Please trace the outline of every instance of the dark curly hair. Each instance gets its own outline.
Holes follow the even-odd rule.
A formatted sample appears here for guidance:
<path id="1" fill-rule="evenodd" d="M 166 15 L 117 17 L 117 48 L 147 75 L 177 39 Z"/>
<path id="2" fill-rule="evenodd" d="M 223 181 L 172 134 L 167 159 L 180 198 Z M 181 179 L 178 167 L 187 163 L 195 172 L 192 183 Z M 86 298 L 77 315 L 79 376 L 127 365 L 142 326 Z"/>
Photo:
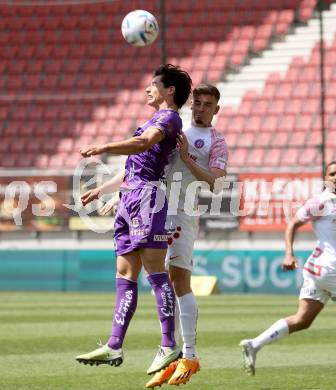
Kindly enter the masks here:
<path id="1" fill-rule="evenodd" d="M 188 73 L 184 71 L 179 67 L 171 64 L 162 65 L 154 71 L 154 76 L 161 76 L 161 80 L 166 89 L 171 86 L 175 87 L 174 101 L 176 105 L 180 108 L 185 104 L 188 99 L 191 92 L 192 81 Z"/>

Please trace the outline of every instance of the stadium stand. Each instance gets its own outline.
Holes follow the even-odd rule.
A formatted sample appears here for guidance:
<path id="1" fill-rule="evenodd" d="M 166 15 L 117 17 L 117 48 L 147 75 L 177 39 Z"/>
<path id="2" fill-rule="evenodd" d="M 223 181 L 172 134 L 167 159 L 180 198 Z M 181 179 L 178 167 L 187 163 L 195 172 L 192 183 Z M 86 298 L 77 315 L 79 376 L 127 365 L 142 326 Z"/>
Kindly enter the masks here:
<path id="1" fill-rule="evenodd" d="M 105 2 L 74 5 L 2 5 L 0 12 L 0 42 L 2 46 L 0 62 L 1 75 L 0 84 L 2 95 L 0 111 L 1 124 L 0 131 L 3 139 L 0 167 L 72 168 L 79 160 L 79 145 L 120 139 L 129 133 L 137 123 L 145 120 L 151 111 L 143 106 L 145 101 L 143 91 L 150 78 L 150 73 L 159 63 L 159 44 L 140 49 L 128 46 L 121 38 L 120 27 L 123 16 L 135 7 L 134 2 Z M 196 85 L 203 80 L 218 82 L 225 79 L 227 74 L 238 72 L 250 61 L 251 56 L 260 55 L 274 40 L 287 35 L 297 23 L 304 24 L 313 17 L 316 0 L 283 0 L 241 1 L 237 0 L 202 2 L 172 0 L 167 3 L 167 43 L 168 61 L 180 65 L 190 72 Z M 312 163 L 318 162 L 315 150 L 317 139 L 309 136 L 307 130 L 319 131 L 319 125 L 314 117 L 318 109 L 318 90 L 314 84 L 318 69 L 316 61 L 317 44 L 308 62 L 298 57 L 293 60 L 285 77 L 275 73 L 267 79 L 263 93 L 247 92 L 238 108 L 227 108 L 221 111 L 217 126 L 224 131 L 233 150 L 231 166 L 239 168 L 247 163 L 261 167 L 267 160 L 272 167 L 279 163 L 296 164 L 301 161 Z M 336 43 L 328 47 L 328 99 L 333 97 L 332 87 L 335 83 L 334 58 Z M 146 1 L 146 10 L 157 13 L 157 1 Z M 331 124 L 334 105 L 331 99 L 327 103 Z M 305 154 L 305 158 L 297 151 L 306 144 L 311 152 Z M 291 150 L 284 151 L 289 145 Z M 138 60 L 133 62 L 135 54 Z"/>

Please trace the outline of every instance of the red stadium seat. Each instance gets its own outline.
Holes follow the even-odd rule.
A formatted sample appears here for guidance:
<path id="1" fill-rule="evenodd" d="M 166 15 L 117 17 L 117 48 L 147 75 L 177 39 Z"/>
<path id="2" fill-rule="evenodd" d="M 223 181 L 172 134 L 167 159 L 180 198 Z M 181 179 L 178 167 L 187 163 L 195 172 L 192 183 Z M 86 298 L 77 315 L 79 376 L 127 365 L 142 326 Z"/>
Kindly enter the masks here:
<path id="1" fill-rule="evenodd" d="M 34 106 L 36 107 L 32 107 L 28 113 L 28 117 L 29 119 L 37 121 L 42 119 L 43 117 L 43 107 L 41 106 Z"/>
<path id="2" fill-rule="evenodd" d="M 293 87 L 292 98 L 295 98 L 302 99 L 307 97 L 309 90 L 309 85 L 306 83 L 296 83 L 294 88 L 294 85 Z"/>
<path id="3" fill-rule="evenodd" d="M 250 116 L 252 109 L 253 104 L 252 101 L 246 100 L 245 102 L 244 100 L 240 106 L 239 112 L 241 114 L 239 115 Z"/>
<path id="4" fill-rule="evenodd" d="M 0 120 L 2 120 L 2 121 L 7 119 L 9 112 L 9 107 L 7 106 L 0 106 Z"/>
<path id="5" fill-rule="evenodd" d="M 301 153 L 299 157 L 299 165 L 305 166 L 310 165 L 312 166 L 316 164 L 320 163 L 320 160 L 317 148 L 305 148 Z"/>
<path id="6" fill-rule="evenodd" d="M 63 74 L 63 76 L 60 80 L 59 84 L 58 84 L 60 88 L 68 89 L 69 90 L 74 88 L 76 82 L 77 76 L 75 73 L 73 74 Z"/>
<path id="7" fill-rule="evenodd" d="M 258 100 L 253 106 L 252 113 L 256 116 L 264 117 L 266 115 L 268 108 L 268 101 L 262 100 Z"/>
<path id="8" fill-rule="evenodd" d="M 291 96 L 292 90 L 292 84 L 290 83 L 283 83 L 276 89 L 275 94 L 275 98 L 280 99 L 287 99 Z"/>
<path id="9" fill-rule="evenodd" d="M 263 165 L 265 150 L 260 148 L 255 148 L 251 150 L 250 150 L 248 155 L 247 156 L 246 165 L 249 167 L 260 167 Z"/>
<path id="10" fill-rule="evenodd" d="M 12 75 L 8 77 L 7 82 L 7 87 L 10 89 L 21 89 L 23 84 L 23 82 L 20 76 L 18 75 Z"/>
<path id="11" fill-rule="evenodd" d="M 268 113 L 272 115 L 278 115 L 282 114 L 285 110 L 285 101 L 283 100 L 273 100 L 270 104 L 268 108 Z"/>
<path id="12" fill-rule="evenodd" d="M 328 146 L 336 148 L 336 130 L 332 130 L 334 129 L 330 130 L 326 133 L 326 137 Z M 321 138 L 321 133 L 320 136 Z"/>
<path id="13" fill-rule="evenodd" d="M 302 22 L 306 22 L 307 21 L 311 18 L 313 14 L 314 6 L 309 6 L 307 7 L 301 7 L 299 10 L 298 16 L 300 21 Z"/>
<path id="14" fill-rule="evenodd" d="M 230 132 L 239 132 L 239 133 L 243 132 L 245 122 L 245 118 L 242 116 L 238 116 L 234 118 L 233 118 L 229 124 L 228 126 L 230 130 Z"/>
<path id="15" fill-rule="evenodd" d="M 263 163 L 264 166 L 269 167 L 274 167 L 279 166 L 281 153 L 281 149 L 277 148 L 270 148 L 266 151 Z"/>
<path id="16" fill-rule="evenodd" d="M 43 169 L 48 167 L 49 156 L 47 154 L 39 153 L 39 154 L 35 156 L 34 163 L 34 164 L 37 168 L 41 168 Z"/>
<path id="17" fill-rule="evenodd" d="M 90 136 L 94 137 L 97 136 L 98 132 L 98 127 L 97 123 L 93 122 L 89 123 L 86 123 L 82 126 L 81 133 L 82 134 L 86 136 Z"/>
<path id="18" fill-rule="evenodd" d="M 65 153 L 59 153 L 61 154 L 56 154 L 49 157 L 48 166 L 50 168 L 62 168 L 65 166 L 65 162 L 67 158 L 68 155 Z"/>
<path id="19" fill-rule="evenodd" d="M 46 73 L 60 73 L 61 70 L 63 65 L 63 61 L 61 60 L 52 60 L 50 61 L 46 61 L 44 67 Z"/>
<path id="20" fill-rule="evenodd" d="M 319 101 L 316 99 L 306 99 L 302 105 L 301 112 L 304 114 L 311 114 L 313 115 L 317 113 L 319 109 Z"/>
<path id="21" fill-rule="evenodd" d="M 93 73 L 97 72 L 100 67 L 100 60 L 96 59 L 89 59 L 85 61 L 85 62 L 82 66 L 82 71 L 86 73 Z"/>
<path id="22" fill-rule="evenodd" d="M 57 87 L 58 87 L 59 82 L 58 75 L 54 74 L 46 74 L 43 80 L 42 81 L 41 85 L 47 89 L 54 89 Z"/>
<path id="23" fill-rule="evenodd" d="M 31 121 L 25 121 L 19 124 L 19 135 L 22 136 L 27 137 L 25 138 L 31 139 L 35 138 L 36 134 L 36 123 Z"/>
<path id="24" fill-rule="evenodd" d="M 2 163 L 1 165 L 6 168 L 13 168 L 17 167 L 17 163 L 18 155 L 14 153 L 8 153 L 2 156 Z"/>
<path id="25" fill-rule="evenodd" d="M 75 73 L 79 72 L 81 66 L 81 62 L 80 59 L 73 59 L 65 62 L 63 66 L 63 72 L 68 73 Z"/>
<path id="26" fill-rule="evenodd" d="M 287 115 L 285 116 L 281 116 L 283 117 L 279 118 L 279 123 L 278 121 L 277 127 L 279 131 L 291 132 L 293 131 L 295 127 L 296 117 L 293 115 Z"/>
<path id="27" fill-rule="evenodd" d="M 287 166 L 291 166 L 296 165 L 298 160 L 299 154 L 299 150 L 296 148 L 286 148 L 283 152 L 282 156 L 281 157 L 281 165 L 286 167 Z"/>
<path id="28" fill-rule="evenodd" d="M 11 137 L 5 137 L 7 138 L 2 138 L 0 145 L 0 152 L 3 153 L 7 153 L 11 146 L 13 138 Z"/>
<path id="29" fill-rule="evenodd" d="M 306 144 L 305 143 L 307 136 L 307 132 L 303 131 L 293 131 L 293 129 L 290 135 L 288 145 L 291 147 L 303 147 L 301 146 Z"/>
<path id="30" fill-rule="evenodd" d="M 254 146 L 257 147 L 265 147 L 269 146 L 271 142 L 272 134 L 271 132 L 263 132 L 259 133 L 259 136 L 256 136 L 254 142 Z"/>
<path id="31" fill-rule="evenodd" d="M 248 153 L 246 148 L 238 148 L 236 149 L 235 149 L 234 153 L 231 153 L 230 158 L 230 164 L 235 167 L 244 167 L 245 165 L 246 160 L 247 156 Z"/>
<path id="32" fill-rule="evenodd" d="M 254 144 L 254 137 L 255 137 L 254 133 L 244 131 L 244 132 L 240 134 L 241 135 L 237 137 L 237 146 L 240 147 L 252 147 Z"/>
<path id="33" fill-rule="evenodd" d="M 38 74 L 42 72 L 43 67 L 44 63 L 39 59 L 34 59 L 36 60 L 32 60 L 26 63 L 26 72 L 29 74 Z"/>
<path id="34" fill-rule="evenodd" d="M 274 115 L 268 115 L 263 121 L 261 125 L 261 131 L 271 132 L 275 132 L 277 128 L 278 117 Z"/>
<path id="35" fill-rule="evenodd" d="M 321 131 L 312 131 L 308 132 L 306 140 L 305 145 L 309 147 L 316 146 L 320 146 L 322 142 L 322 136 Z M 330 138 L 327 138 L 327 144 L 330 145 L 332 141 Z"/>
<path id="36" fill-rule="evenodd" d="M 73 145 L 74 143 L 72 139 L 66 138 L 64 138 L 60 140 L 57 145 L 57 149 L 56 150 L 60 152 L 71 152 L 73 149 Z"/>
<path id="37" fill-rule="evenodd" d="M 25 138 L 20 137 L 14 137 L 16 138 L 12 138 L 12 141 L 10 146 L 10 150 L 13 152 L 21 152 L 26 150 L 27 146 L 27 141 L 29 141 Z"/>
<path id="38" fill-rule="evenodd" d="M 24 168 L 28 168 L 33 166 L 34 156 L 34 154 L 30 153 L 23 153 L 25 154 L 20 153 L 17 158 L 16 162 L 16 166 L 19 167 Z"/>
<path id="39" fill-rule="evenodd" d="M 292 115 L 290 116 L 296 115 L 301 113 L 302 101 L 303 100 L 296 98 L 298 99 L 287 100 L 284 113 L 287 115 Z"/>
<path id="40" fill-rule="evenodd" d="M 245 131 L 258 132 L 260 131 L 262 120 L 261 116 L 249 116 L 251 117 L 247 118 L 245 125 Z"/>
<path id="41" fill-rule="evenodd" d="M 223 133 L 224 136 L 227 144 L 231 146 L 229 147 L 232 148 L 236 147 L 238 138 L 239 138 L 239 134 L 235 133 Z M 217 124 L 216 127 L 218 130 Z M 218 131 L 220 131 L 219 129 Z"/>
<path id="42" fill-rule="evenodd" d="M 76 82 L 76 85 L 81 88 L 89 88 L 92 82 L 92 76 L 89 74 L 84 74 L 82 73 L 79 77 Z M 75 74 L 70 76 L 72 79 L 74 83 L 76 79 L 77 78 Z M 73 84 L 72 85 L 70 88 L 72 88 Z"/>
<path id="43" fill-rule="evenodd" d="M 275 146 L 283 147 L 287 145 L 289 136 L 288 137 L 288 132 L 281 132 L 277 131 L 273 136 L 272 141 L 272 146 L 277 147 Z"/>

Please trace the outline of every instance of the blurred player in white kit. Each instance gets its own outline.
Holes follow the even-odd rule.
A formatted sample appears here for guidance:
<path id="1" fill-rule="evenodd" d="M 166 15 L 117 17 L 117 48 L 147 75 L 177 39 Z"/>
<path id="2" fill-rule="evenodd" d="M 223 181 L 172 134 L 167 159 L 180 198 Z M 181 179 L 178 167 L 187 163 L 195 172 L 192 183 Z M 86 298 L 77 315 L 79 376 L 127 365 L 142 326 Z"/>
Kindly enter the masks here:
<path id="1" fill-rule="evenodd" d="M 329 299 L 336 302 L 336 160 L 327 165 L 325 173 L 325 188 L 322 193 L 310 199 L 298 210 L 296 215 L 288 224 L 285 235 L 286 255 L 283 264 L 283 271 L 293 270 L 297 268 L 297 260 L 294 256 L 293 245 L 297 229 L 311 220 L 317 241 L 315 248 L 303 267 L 303 284 L 300 292 L 298 308 L 296 314 L 277 321 L 262 333 L 253 339 L 241 340 L 240 345 L 242 349 L 244 369 L 250 375 L 255 375 L 255 365 L 257 352 L 264 346 L 280 339 L 294 332 L 309 328 L 312 323 Z"/>

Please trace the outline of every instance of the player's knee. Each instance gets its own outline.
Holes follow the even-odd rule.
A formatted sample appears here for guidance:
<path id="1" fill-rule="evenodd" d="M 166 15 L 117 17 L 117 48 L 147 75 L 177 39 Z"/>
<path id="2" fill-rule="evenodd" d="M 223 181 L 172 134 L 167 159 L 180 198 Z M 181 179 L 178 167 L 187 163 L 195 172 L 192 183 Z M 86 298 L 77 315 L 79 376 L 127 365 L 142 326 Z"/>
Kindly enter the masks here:
<path id="1" fill-rule="evenodd" d="M 135 281 L 137 281 L 138 276 L 137 273 L 132 271 L 133 270 L 127 269 L 118 269 L 117 272 L 117 277 L 123 278 Z"/>
<path id="2" fill-rule="evenodd" d="M 180 278 L 175 278 L 172 282 L 174 289 L 175 293 L 178 297 L 182 296 L 191 292 L 191 287 L 189 282 L 184 279 Z"/>

